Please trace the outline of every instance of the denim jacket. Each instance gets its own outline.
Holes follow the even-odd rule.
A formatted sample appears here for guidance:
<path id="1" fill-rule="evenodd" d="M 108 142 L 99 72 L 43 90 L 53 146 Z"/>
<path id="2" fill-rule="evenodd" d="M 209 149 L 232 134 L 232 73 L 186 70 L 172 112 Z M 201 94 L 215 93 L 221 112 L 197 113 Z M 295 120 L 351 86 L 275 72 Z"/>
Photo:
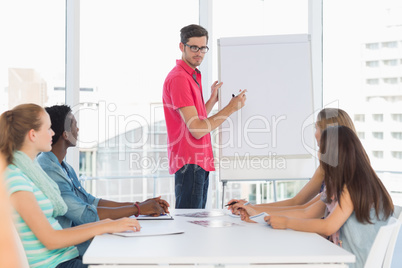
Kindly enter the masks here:
<path id="1" fill-rule="evenodd" d="M 93 196 L 85 191 L 78 179 L 76 173 L 72 167 L 64 161 L 60 164 L 57 157 L 51 152 L 44 152 L 39 155 L 37 159 L 43 170 L 58 184 L 63 198 L 68 207 L 67 213 L 64 216 L 56 217 L 62 227 L 66 228 L 92 222 L 99 221 L 99 218 L 97 212 L 97 207 L 100 199 Z M 91 241 L 87 241 L 77 246 L 82 256 Z M 68 172 L 69 176 L 67 176 L 66 171 Z"/>

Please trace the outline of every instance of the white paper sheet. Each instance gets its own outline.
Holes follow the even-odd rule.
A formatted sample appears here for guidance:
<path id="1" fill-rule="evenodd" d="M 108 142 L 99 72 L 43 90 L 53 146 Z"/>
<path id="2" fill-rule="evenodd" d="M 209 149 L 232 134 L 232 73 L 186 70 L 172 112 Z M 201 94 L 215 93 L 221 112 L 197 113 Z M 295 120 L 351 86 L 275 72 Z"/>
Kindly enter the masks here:
<path id="1" fill-rule="evenodd" d="M 240 226 L 242 226 L 236 223 L 219 220 L 199 220 L 195 221 L 188 221 L 191 223 L 199 225 L 205 227 L 212 227 L 210 228 L 223 227 Z"/>
<path id="2" fill-rule="evenodd" d="M 170 228 L 166 226 L 162 225 L 160 226 L 148 226 L 142 227 L 140 231 L 138 232 L 129 231 L 116 233 L 112 233 L 115 235 L 127 237 L 132 237 L 151 236 L 157 236 L 164 235 L 179 234 L 184 233 L 184 230 L 179 229 L 175 228 Z"/>
<path id="3" fill-rule="evenodd" d="M 270 215 L 265 212 L 262 213 L 258 214 L 259 215 L 252 216 L 251 215 L 250 220 L 252 220 L 258 223 L 267 225 L 267 221 L 266 223 L 264 219 L 267 215 L 268 216 Z"/>
<path id="4" fill-rule="evenodd" d="M 139 215 L 138 217 L 132 216 L 132 218 L 134 218 L 138 220 L 173 220 L 174 218 L 169 214 L 164 214 L 156 217 L 145 215 Z"/>

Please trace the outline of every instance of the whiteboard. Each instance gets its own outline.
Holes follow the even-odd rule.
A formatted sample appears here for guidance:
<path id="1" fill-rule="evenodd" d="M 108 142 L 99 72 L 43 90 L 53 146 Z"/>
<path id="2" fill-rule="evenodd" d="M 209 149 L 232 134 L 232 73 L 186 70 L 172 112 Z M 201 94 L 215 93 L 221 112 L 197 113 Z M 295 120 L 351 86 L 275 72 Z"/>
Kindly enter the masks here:
<path id="1" fill-rule="evenodd" d="M 245 107 L 232 115 L 219 127 L 219 172 L 221 180 L 289 179 L 300 178 L 310 178 L 316 166 L 315 156 L 308 150 L 315 146 L 314 131 L 313 96 L 310 40 L 309 35 L 298 34 L 294 35 L 261 36 L 222 38 L 218 40 L 219 66 L 219 80 L 223 82 L 219 95 L 219 110 L 227 105 L 231 99 L 233 94 L 237 94 L 240 89 L 248 89 Z"/>

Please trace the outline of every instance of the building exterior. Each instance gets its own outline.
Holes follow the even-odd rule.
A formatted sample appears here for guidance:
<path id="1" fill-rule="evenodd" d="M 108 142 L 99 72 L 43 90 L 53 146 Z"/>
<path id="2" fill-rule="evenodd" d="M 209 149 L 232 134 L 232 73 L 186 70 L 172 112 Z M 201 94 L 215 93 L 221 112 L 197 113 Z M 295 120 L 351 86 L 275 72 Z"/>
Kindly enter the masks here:
<path id="1" fill-rule="evenodd" d="M 8 68 L 8 109 L 11 109 L 17 105 L 24 103 L 34 103 L 39 105 L 44 106 L 48 99 L 47 90 L 47 83 L 36 70 L 29 68 Z"/>
<path id="2" fill-rule="evenodd" d="M 379 38 L 369 40 L 362 44 L 361 52 L 362 58 L 362 86 L 360 92 L 363 97 L 361 104 L 355 112 L 354 119 L 358 133 L 369 155 L 376 170 L 402 172 L 402 165 L 400 165 L 402 158 L 402 27 L 395 27 L 390 29 L 385 29 Z"/>
<path id="3" fill-rule="evenodd" d="M 386 25 L 379 33 L 375 34 L 376 38 L 368 38 L 361 44 L 361 86 L 359 94 L 362 98 L 360 103 L 356 103 L 353 117 L 358 134 L 368 154 L 374 168 L 390 192 L 395 202 L 402 199 L 402 93 L 402 20 L 400 24 Z"/>

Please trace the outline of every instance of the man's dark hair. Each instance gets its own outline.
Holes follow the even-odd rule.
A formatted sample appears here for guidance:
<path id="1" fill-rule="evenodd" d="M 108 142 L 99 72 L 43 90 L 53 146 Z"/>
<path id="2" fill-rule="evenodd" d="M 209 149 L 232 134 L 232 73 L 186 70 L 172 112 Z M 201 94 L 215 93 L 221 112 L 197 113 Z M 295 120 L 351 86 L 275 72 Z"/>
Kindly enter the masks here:
<path id="1" fill-rule="evenodd" d="M 180 31 L 181 32 L 180 37 L 181 37 L 181 41 L 183 44 L 187 44 L 187 43 L 191 37 L 201 37 L 206 36 L 207 42 L 208 44 L 208 31 L 204 28 L 201 26 L 193 24 L 192 24 L 182 28 Z"/>
<path id="2" fill-rule="evenodd" d="M 53 145 L 54 144 L 55 144 L 66 129 L 65 128 L 67 115 L 72 111 L 70 107 L 66 105 L 53 105 L 55 106 L 47 107 L 45 109 L 48 114 L 49 114 L 51 122 L 51 127 L 55 134 L 52 138 Z M 71 121 L 68 125 L 68 127 L 71 126 Z M 71 129 L 67 129 L 68 132 Z"/>

